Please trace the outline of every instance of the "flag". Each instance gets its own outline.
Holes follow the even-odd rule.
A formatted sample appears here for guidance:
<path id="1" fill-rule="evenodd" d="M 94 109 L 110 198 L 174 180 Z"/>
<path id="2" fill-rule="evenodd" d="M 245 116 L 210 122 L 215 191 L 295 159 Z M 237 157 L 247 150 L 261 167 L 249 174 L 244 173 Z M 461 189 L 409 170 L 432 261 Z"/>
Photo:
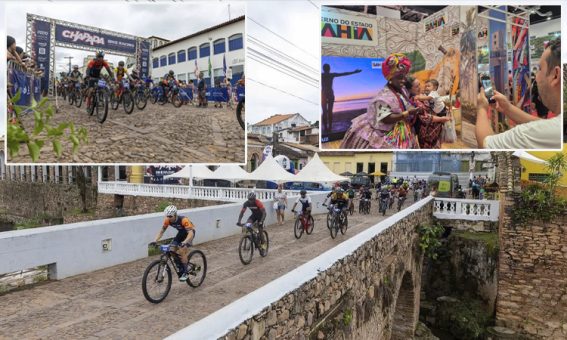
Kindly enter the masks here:
<path id="1" fill-rule="evenodd" d="M 225 53 L 223 56 L 223 69 L 224 75 L 226 78 L 227 73 L 227 69 L 226 62 Z"/>
<path id="2" fill-rule="evenodd" d="M 199 76 L 199 71 L 197 63 L 197 61 L 195 58 L 195 70 L 194 72 L 197 79 Z"/>
<path id="3" fill-rule="evenodd" d="M 211 82 L 213 78 L 212 71 L 212 66 L 210 57 L 209 55 L 208 63 L 208 67 L 209 77 L 211 80 Z M 211 83 L 212 85 L 212 82 Z"/>

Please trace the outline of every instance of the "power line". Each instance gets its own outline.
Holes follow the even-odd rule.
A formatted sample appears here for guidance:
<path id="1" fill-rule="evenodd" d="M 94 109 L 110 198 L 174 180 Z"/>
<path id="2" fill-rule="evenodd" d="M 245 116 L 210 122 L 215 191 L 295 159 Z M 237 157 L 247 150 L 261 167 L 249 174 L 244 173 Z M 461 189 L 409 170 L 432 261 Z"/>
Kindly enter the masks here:
<path id="1" fill-rule="evenodd" d="M 279 69 L 273 66 L 273 64 L 269 64 L 268 62 L 262 60 L 255 56 L 250 55 L 247 57 L 266 66 L 284 74 L 289 76 L 295 80 L 301 81 L 307 85 L 311 86 L 315 88 L 319 87 L 313 83 L 312 83 L 285 70 Z"/>
<path id="2" fill-rule="evenodd" d="M 309 52 L 302 48 L 298 46 L 294 43 L 283 37 L 277 33 L 273 31 L 257 21 L 250 17 L 248 17 L 249 20 L 255 23 L 261 27 L 275 35 L 281 39 L 285 41 L 294 46 L 300 50 L 304 52 L 310 56 L 316 59 L 320 59 L 316 56 L 315 56 Z"/>
<path id="3" fill-rule="evenodd" d="M 249 80 L 257 83 L 264 86 L 280 92 L 285 94 L 296 98 L 314 105 L 319 107 L 319 103 L 316 103 L 312 101 L 285 91 L 274 87 L 259 81 L 247 77 L 247 80 Z"/>
<path id="4" fill-rule="evenodd" d="M 314 2 L 310 0 L 306 0 L 311 4 L 316 8 L 319 9 L 321 8 L 318 6 L 314 3 L 312 3 Z"/>
<path id="5" fill-rule="evenodd" d="M 270 57 L 249 47 L 248 51 L 253 55 L 257 57 L 262 57 L 276 67 L 274 69 L 279 71 L 282 68 L 287 70 L 295 74 L 299 77 L 302 77 L 304 80 L 312 82 L 314 85 L 318 85 L 319 79 L 308 75 L 293 68 Z"/>
<path id="6" fill-rule="evenodd" d="M 248 37 L 250 43 L 255 44 L 273 53 L 279 57 L 300 66 L 306 70 L 312 72 L 316 75 L 319 76 L 320 71 L 313 67 L 303 62 L 298 59 L 278 50 L 270 45 L 263 42 L 259 39 L 249 34 Z"/>

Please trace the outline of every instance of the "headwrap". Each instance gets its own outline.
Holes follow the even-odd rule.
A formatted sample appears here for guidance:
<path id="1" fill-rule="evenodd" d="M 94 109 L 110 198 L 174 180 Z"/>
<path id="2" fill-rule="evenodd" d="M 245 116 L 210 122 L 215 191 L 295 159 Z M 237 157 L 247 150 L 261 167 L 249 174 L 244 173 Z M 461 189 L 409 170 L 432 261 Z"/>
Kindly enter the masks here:
<path id="1" fill-rule="evenodd" d="M 392 79 L 395 76 L 399 74 L 407 75 L 409 73 L 411 66 L 411 61 L 403 54 L 397 53 L 393 53 L 385 59 L 382 65 L 382 72 L 385 78 L 388 80 Z"/>

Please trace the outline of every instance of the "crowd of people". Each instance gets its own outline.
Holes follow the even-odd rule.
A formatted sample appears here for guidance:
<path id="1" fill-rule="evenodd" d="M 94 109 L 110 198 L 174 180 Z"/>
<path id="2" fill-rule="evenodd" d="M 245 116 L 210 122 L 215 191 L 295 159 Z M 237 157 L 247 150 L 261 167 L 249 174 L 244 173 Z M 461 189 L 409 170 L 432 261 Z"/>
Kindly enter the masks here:
<path id="1" fill-rule="evenodd" d="M 429 79 L 423 84 L 416 78 L 409 76 L 412 61 L 403 54 L 392 54 L 382 62 L 382 72 L 388 83 L 370 102 L 366 113 L 352 120 L 352 125 L 346 133 L 340 148 L 353 149 L 439 149 L 443 141 L 454 142 L 456 138 L 450 110 L 445 103 L 449 98 L 440 96 L 438 92 L 439 82 L 435 79 Z"/>
<path id="2" fill-rule="evenodd" d="M 44 69 L 38 66 L 34 60 L 33 60 L 28 52 L 25 52 L 23 48 L 17 45 L 17 43 L 14 37 L 7 35 L 7 62 L 9 67 L 8 72 L 10 71 L 10 68 L 16 68 L 24 72 L 29 75 L 32 75 L 37 78 L 42 78 L 44 75 Z M 7 90 L 8 98 L 12 98 L 14 85 L 10 81 L 10 77 L 7 77 L 8 81 L 7 86 Z M 42 94 L 46 95 L 48 89 L 43 89 Z"/>

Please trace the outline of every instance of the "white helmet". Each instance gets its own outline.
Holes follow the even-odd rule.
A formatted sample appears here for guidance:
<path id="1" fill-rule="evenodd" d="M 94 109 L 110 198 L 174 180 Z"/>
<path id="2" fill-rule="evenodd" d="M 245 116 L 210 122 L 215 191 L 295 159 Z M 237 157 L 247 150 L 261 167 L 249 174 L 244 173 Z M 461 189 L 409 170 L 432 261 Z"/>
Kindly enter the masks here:
<path id="1" fill-rule="evenodd" d="M 172 205 L 166 207 L 164 211 L 164 212 L 167 217 L 176 215 L 177 214 L 177 210 L 176 206 Z"/>

